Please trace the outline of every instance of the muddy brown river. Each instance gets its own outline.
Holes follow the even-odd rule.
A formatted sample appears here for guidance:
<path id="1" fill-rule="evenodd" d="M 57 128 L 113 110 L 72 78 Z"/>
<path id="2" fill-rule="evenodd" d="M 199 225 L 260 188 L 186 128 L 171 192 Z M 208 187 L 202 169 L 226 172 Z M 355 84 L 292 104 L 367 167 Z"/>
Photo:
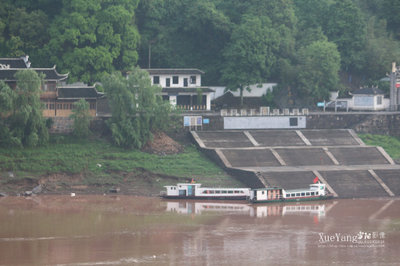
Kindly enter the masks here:
<path id="1" fill-rule="evenodd" d="M 292 204 L 250 205 L 243 202 L 224 202 L 166 201 L 154 198 L 127 196 L 78 196 L 62 196 L 10 197 L 0 198 L 0 265 L 399 265 L 400 257 L 400 199 L 346 199 Z"/>

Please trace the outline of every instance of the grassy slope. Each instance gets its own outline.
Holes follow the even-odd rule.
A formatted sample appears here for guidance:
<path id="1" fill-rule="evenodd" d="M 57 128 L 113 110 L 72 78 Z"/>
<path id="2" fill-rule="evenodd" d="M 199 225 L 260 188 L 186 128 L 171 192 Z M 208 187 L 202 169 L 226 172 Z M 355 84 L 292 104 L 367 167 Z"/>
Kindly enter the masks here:
<path id="1" fill-rule="evenodd" d="M 8 149 L 0 148 L 0 184 L 10 180 L 7 171 L 13 171 L 14 179 L 27 177 L 35 179 L 57 173 L 77 174 L 82 172 L 85 179 L 82 184 L 117 184 L 122 181 L 122 173 L 135 172 L 140 168 L 153 173 L 177 177 L 182 181 L 193 178 L 197 181 L 208 185 L 223 186 L 227 185 L 234 186 L 239 186 L 240 184 L 202 154 L 193 146 L 186 146 L 184 152 L 180 154 L 163 156 L 150 154 L 133 150 L 126 150 L 115 147 L 105 141 L 100 139 L 81 141 L 66 137 L 53 137 L 51 142 L 47 147 L 18 149 L 12 148 Z M 158 186 L 167 185 L 160 180 Z"/>
<path id="2" fill-rule="evenodd" d="M 186 146 L 184 152 L 180 154 L 163 156 L 128 150 L 118 148 L 101 139 L 95 139 L 84 141 L 80 141 L 67 137 L 53 137 L 51 142 L 47 147 L 19 149 L 11 148 L 0 148 L 0 187 L 8 182 L 26 178 L 37 179 L 59 173 L 65 173 L 72 176 L 78 174 L 84 177 L 77 182 L 86 185 L 116 185 L 124 183 L 127 179 L 127 173 L 136 173 L 131 178 L 133 185 L 145 188 L 149 186 L 160 188 L 164 185 L 170 184 L 177 181 L 177 179 L 159 177 L 147 179 L 137 178 L 144 175 L 142 169 L 149 172 L 164 175 L 178 177 L 179 182 L 193 178 L 197 181 L 210 186 L 242 186 L 242 184 L 231 177 L 197 150 L 193 145 Z M 364 134 L 359 134 L 360 138 L 368 145 L 375 145 L 383 147 L 393 159 L 400 160 L 400 140 L 396 138 L 387 136 Z M 8 175 L 9 170 L 15 174 L 13 178 Z"/>
<path id="3" fill-rule="evenodd" d="M 381 135 L 363 134 L 359 134 L 359 136 L 367 145 L 380 146 L 394 159 L 398 161 L 400 160 L 400 141 L 398 138 L 394 137 Z"/>

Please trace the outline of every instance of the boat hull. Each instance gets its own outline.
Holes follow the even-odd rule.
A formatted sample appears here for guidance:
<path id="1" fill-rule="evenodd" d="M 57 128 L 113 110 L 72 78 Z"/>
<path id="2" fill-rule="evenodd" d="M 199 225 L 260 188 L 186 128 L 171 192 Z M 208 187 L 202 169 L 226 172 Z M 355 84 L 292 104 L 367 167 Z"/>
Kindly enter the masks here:
<path id="1" fill-rule="evenodd" d="M 328 196 L 309 197 L 301 198 L 295 198 L 285 199 L 287 198 L 272 200 L 252 200 L 249 202 L 254 203 L 265 203 L 284 202 L 296 202 L 311 201 L 326 200 L 331 199 L 334 197 L 330 195 L 326 195 Z"/>
<path id="2" fill-rule="evenodd" d="M 246 196 L 175 196 L 161 195 L 162 198 L 167 199 L 188 199 L 205 200 L 248 200 L 248 197 Z"/>

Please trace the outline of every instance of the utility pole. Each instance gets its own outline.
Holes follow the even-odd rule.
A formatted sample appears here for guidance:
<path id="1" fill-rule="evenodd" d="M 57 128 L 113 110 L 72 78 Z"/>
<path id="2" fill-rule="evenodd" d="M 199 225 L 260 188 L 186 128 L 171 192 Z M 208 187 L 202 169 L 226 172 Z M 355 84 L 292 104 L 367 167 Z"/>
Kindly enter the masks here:
<path id="1" fill-rule="evenodd" d="M 156 39 L 152 39 L 154 40 L 150 40 L 148 46 L 148 69 L 152 68 L 151 67 L 151 45 L 156 42 Z"/>
<path id="2" fill-rule="evenodd" d="M 151 66 L 151 41 L 149 42 L 148 51 L 148 67 L 150 70 Z"/>
<path id="3" fill-rule="evenodd" d="M 392 70 L 390 74 L 390 111 L 398 111 L 398 107 L 400 102 L 399 94 L 400 82 L 400 67 L 396 67 L 396 63 L 394 61 L 392 64 Z"/>

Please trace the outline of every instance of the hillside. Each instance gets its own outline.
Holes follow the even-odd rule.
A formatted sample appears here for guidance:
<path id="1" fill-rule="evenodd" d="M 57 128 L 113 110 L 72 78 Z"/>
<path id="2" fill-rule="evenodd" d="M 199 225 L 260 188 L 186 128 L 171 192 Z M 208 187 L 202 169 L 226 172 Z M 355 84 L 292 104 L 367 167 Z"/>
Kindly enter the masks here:
<path id="1" fill-rule="evenodd" d="M 178 182 L 185 182 L 194 179 L 205 184 L 217 186 L 224 185 L 237 186 L 241 185 L 202 154 L 191 144 L 186 141 L 180 144 L 161 133 L 155 136 L 152 144 L 147 145 L 146 152 L 134 150 L 126 150 L 112 146 L 104 140 L 95 138 L 85 141 L 78 141 L 66 136 L 53 136 L 50 144 L 46 147 L 18 149 L 0 148 L 0 192 L 5 192 L 9 194 L 15 194 L 22 193 L 27 190 L 31 190 L 38 185 L 42 185 L 42 193 L 91 193 L 102 194 L 119 188 L 120 193 L 134 195 L 157 195 L 162 190 L 164 185 L 174 184 Z"/>

